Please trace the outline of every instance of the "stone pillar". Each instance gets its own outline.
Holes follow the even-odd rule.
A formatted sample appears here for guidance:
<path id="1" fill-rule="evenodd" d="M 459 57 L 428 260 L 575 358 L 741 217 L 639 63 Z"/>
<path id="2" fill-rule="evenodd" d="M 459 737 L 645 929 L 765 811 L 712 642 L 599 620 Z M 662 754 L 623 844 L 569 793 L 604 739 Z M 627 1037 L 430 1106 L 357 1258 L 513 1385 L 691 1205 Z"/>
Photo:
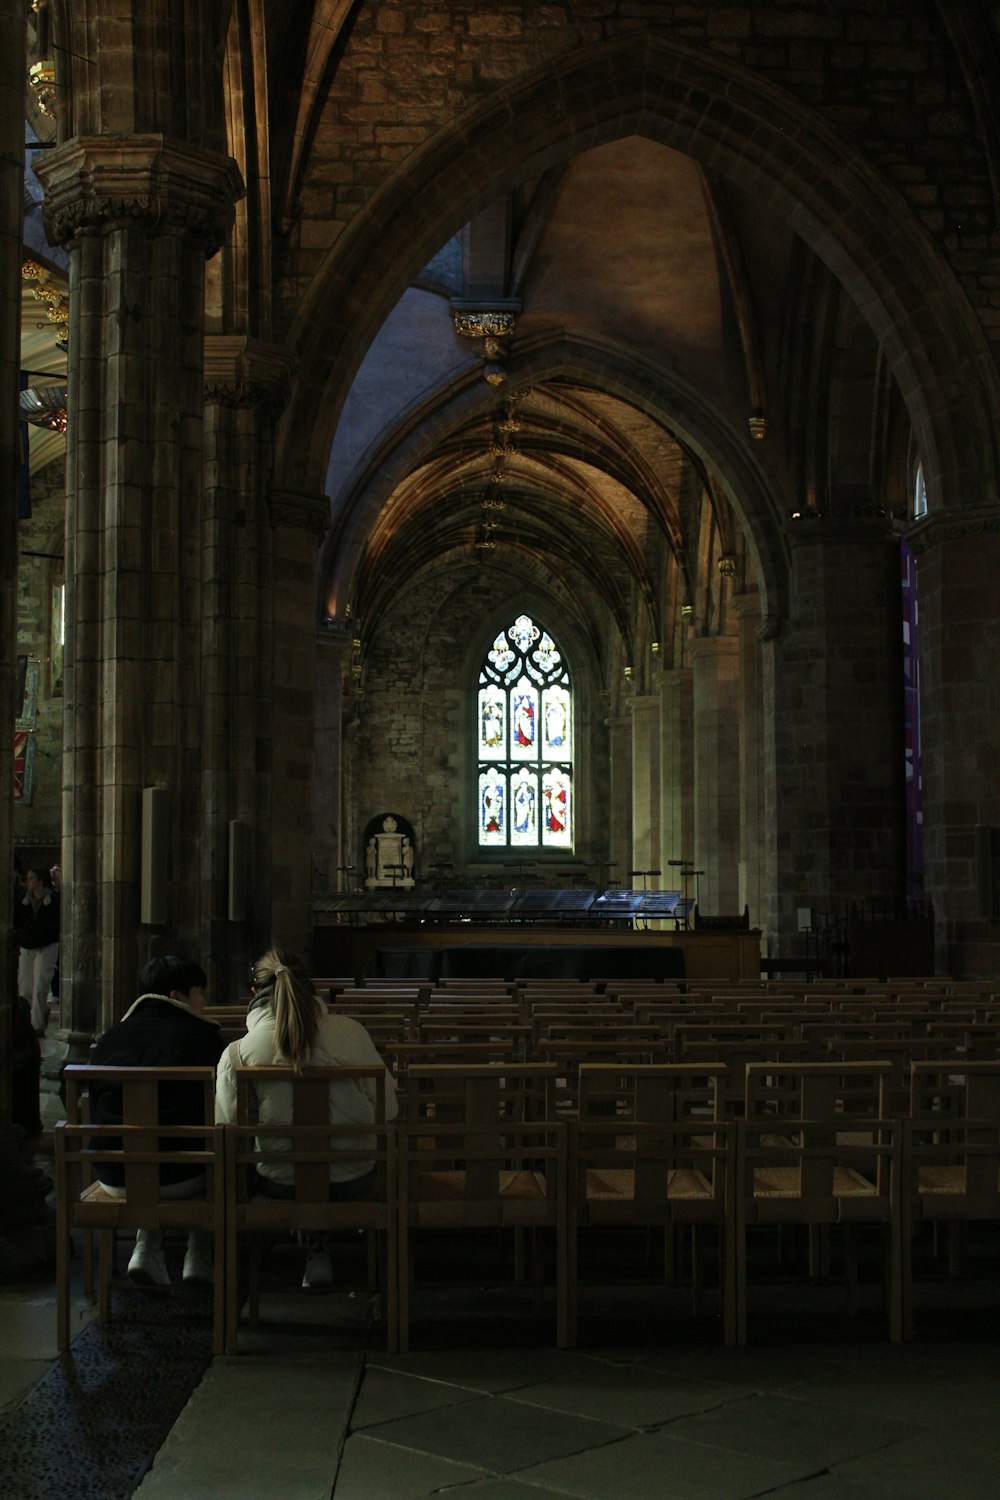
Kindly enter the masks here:
<path id="1" fill-rule="evenodd" d="M 661 703 L 658 695 L 646 695 L 632 699 L 632 868 L 646 870 L 660 867 L 660 812 L 661 808 L 660 773 Z M 640 889 L 644 883 L 640 879 L 633 883 Z"/>
<path id="2" fill-rule="evenodd" d="M 740 721 L 738 640 L 731 636 L 694 638 L 689 647 L 693 676 L 695 866 L 703 872 L 698 879 L 697 893 L 700 910 L 706 915 L 735 913 L 738 909 L 740 834 Z"/>
<path id="3" fill-rule="evenodd" d="M 40 160 L 48 238 L 70 250 L 69 404 L 73 412 L 67 443 L 66 613 L 63 868 L 69 899 L 63 910 L 61 993 L 65 1041 L 79 1050 L 133 998 L 137 971 L 155 942 L 200 951 L 200 769 L 201 765 L 204 261 L 225 239 L 242 185 L 231 159 L 151 133 L 142 135 L 76 137 Z M 169 792 L 169 846 L 159 856 L 167 868 L 167 922 L 140 929 L 140 814 L 142 789 L 162 785 Z"/>
<path id="4" fill-rule="evenodd" d="M 860 900 L 891 901 L 902 893 L 904 867 L 901 616 L 898 546 L 880 517 L 849 520 L 813 519 L 789 522 L 792 567 L 789 616 L 769 648 L 771 662 L 765 661 L 774 782 L 767 790 L 773 831 L 774 879 L 769 878 L 771 945 L 784 954 L 797 952 L 796 907 L 812 907 L 820 920 Z"/>
<path id="5" fill-rule="evenodd" d="M 314 889 L 319 896 L 353 888 L 353 878 L 341 873 L 339 866 L 354 863 L 353 851 L 344 847 L 344 810 L 342 796 L 343 739 L 344 729 L 343 675 L 350 667 L 352 655 L 351 639 L 349 631 L 321 627 L 316 643 L 315 762 L 313 796 L 313 827 Z"/>
<path id="6" fill-rule="evenodd" d="M 1000 611 L 997 579 L 1000 572 L 1000 513 L 996 509 L 933 516 L 915 526 L 910 539 L 917 556 L 917 589 L 919 605 L 920 723 L 922 752 L 925 889 L 935 915 L 937 970 L 961 977 L 1000 977 L 1000 773 L 997 766 L 1000 717 Z"/>
<path id="7" fill-rule="evenodd" d="M 19 436 L 16 394 L 19 388 L 20 282 L 22 211 L 24 188 L 24 114 L 26 10 L 17 0 L 0 0 L 0 39 L 3 49 L 0 59 L 0 379 L 7 396 L 0 414 L 0 689 L 0 755 L 4 769 L 0 782 L 0 879 L 4 905 L 0 913 L 0 1152 L 10 1141 L 10 1059 L 14 997 L 16 993 L 15 953 L 12 935 L 11 879 L 13 848 L 13 799 L 12 776 L 15 705 L 18 540 L 17 519 Z"/>
<path id="8" fill-rule="evenodd" d="M 240 336 L 217 336 L 205 339 L 205 499 L 201 561 L 202 570 L 201 909 L 201 951 L 213 998 L 233 1002 L 245 993 L 249 962 L 270 940 L 271 865 L 270 854 L 271 723 L 273 683 L 271 609 L 271 532 L 267 498 L 273 471 L 274 427 L 289 392 L 291 368 L 288 356 L 272 346 Z M 246 838 L 247 903 L 241 915 L 228 912 L 230 823 L 246 825 L 235 833 Z"/>
<path id="9" fill-rule="evenodd" d="M 759 596 L 754 592 L 733 597 L 732 605 L 738 624 L 739 673 L 740 837 L 738 911 L 749 907 L 751 926 L 764 926 L 766 876 L 764 851 L 765 784 L 761 645 L 757 634 L 761 624 Z"/>
<path id="10" fill-rule="evenodd" d="M 0 0 L 0 388 L 7 393 L 0 417 L 0 744 L 4 773 L 0 782 L 0 874 L 4 904 L 0 916 L 0 1279 L 14 1276 L 51 1259 L 52 1236 L 44 1201 L 52 1183 L 39 1169 L 24 1165 L 19 1157 L 23 1132 L 11 1117 L 11 1066 L 13 1009 L 16 993 L 16 968 L 11 926 L 11 882 L 13 839 L 12 767 L 16 655 L 18 436 L 16 393 L 19 387 L 20 280 L 22 209 L 24 186 L 24 93 L 26 45 L 26 9 L 21 0 Z"/>
<path id="11" fill-rule="evenodd" d="M 628 871 L 633 868 L 632 847 L 632 810 L 631 723 L 626 715 L 609 720 L 609 756 L 610 772 L 609 805 L 607 812 L 607 857 L 609 862 L 608 885 L 623 888 L 629 886 Z"/>
<path id="12" fill-rule="evenodd" d="M 271 858 L 272 862 L 271 937 L 280 944 L 308 956 L 312 937 L 312 860 L 314 748 L 316 690 L 317 565 L 319 547 L 331 520 L 327 496 L 277 491 L 270 498 L 273 558 L 272 618 L 275 646 L 270 735 L 272 760 Z"/>
<path id="13" fill-rule="evenodd" d="M 684 890 L 674 862 L 694 859 L 694 749 L 693 726 L 693 675 L 690 667 L 664 671 L 661 678 L 661 815 L 660 819 L 661 839 L 660 864 L 663 871 L 663 888 Z"/>

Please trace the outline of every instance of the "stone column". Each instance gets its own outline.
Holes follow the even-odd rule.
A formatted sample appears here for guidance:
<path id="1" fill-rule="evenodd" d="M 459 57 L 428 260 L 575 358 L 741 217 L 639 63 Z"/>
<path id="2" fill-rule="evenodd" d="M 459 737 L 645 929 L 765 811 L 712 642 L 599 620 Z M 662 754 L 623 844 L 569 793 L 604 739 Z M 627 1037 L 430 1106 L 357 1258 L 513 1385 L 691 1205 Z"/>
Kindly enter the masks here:
<path id="1" fill-rule="evenodd" d="M 759 596 L 754 592 L 733 597 L 732 606 L 738 623 L 739 667 L 740 840 L 738 910 L 749 907 L 751 926 L 763 926 L 765 917 L 764 766 L 763 701 L 761 646 L 758 634 L 761 622 Z"/>
<path id="2" fill-rule="evenodd" d="M 22 211 L 24 188 L 24 113 L 26 10 L 17 0 L 0 0 L 0 43 L 4 46 L 0 63 L 0 379 L 7 396 L 0 414 L 0 629 L 0 755 L 4 769 L 0 782 L 0 879 L 3 898 L 0 925 L 0 1151 L 10 1138 L 10 1054 L 12 1034 L 13 1001 L 16 991 L 15 954 L 11 927 L 12 913 L 13 799 L 12 778 L 17 642 L 17 575 L 18 555 L 17 510 L 19 458 L 19 436 L 16 394 L 19 388 L 20 282 Z"/>
<path id="3" fill-rule="evenodd" d="M 288 397 L 292 363 L 282 350 L 242 336 L 209 336 L 205 343 L 205 505 L 201 559 L 202 572 L 201 907 L 201 951 L 213 998 L 233 1002 L 245 993 L 249 961 L 269 942 L 271 921 L 270 814 L 273 674 L 271 529 L 267 497 L 273 474 L 275 425 Z M 242 913 L 229 912 L 230 823 L 246 825 L 235 832 L 246 839 L 247 900 Z"/>
<path id="4" fill-rule="evenodd" d="M 919 605 L 920 721 L 922 751 L 925 890 L 935 914 L 936 966 L 939 972 L 971 977 L 1000 975 L 1000 772 L 997 765 L 1000 716 L 1000 612 L 997 580 L 1000 575 L 1000 513 L 995 509 L 932 516 L 914 527 L 910 539 L 917 556 L 917 588 Z"/>
<path id="5" fill-rule="evenodd" d="M 351 851 L 344 847 L 344 811 L 342 799 L 343 737 L 343 675 L 351 665 L 352 651 L 350 631 L 321 627 L 316 640 L 315 763 L 313 797 L 313 826 L 314 890 L 319 896 L 351 888 L 352 880 L 340 872 L 339 867 L 354 862 Z"/>
<path id="6" fill-rule="evenodd" d="M 22 1164 L 19 1148 L 24 1134 L 11 1118 L 11 1063 L 13 1007 L 17 990 L 12 924 L 11 882 L 13 839 L 12 767 L 16 656 L 18 432 L 16 394 L 19 387 L 20 281 L 22 210 L 24 186 L 24 96 L 26 41 L 26 8 L 19 0 L 0 0 L 0 388 L 7 393 L 0 415 L 0 756 L 4 769 L 0 785 L 0 875 L 4 901 L 0 917 L 0 1278 L 7 1278 L 51 1259 L 51 1235 L 44 1199 L 52 1184 L 41 1170 Z"/>
<path id="7" fill-rule="evenodd" d="M 780 953 L 797 952 L 796 907 L 812 907 L 819 918 L 845 910 L 849 902 L 876 899 L 891 901 L 901 893 L 904 867 L 901 616 L 898 546 L 881 517 L 848 520 L 806 519 L 789 522 L 792 567 L 789 617 L 764 653 L 772 749 L 768 793 L 773 841 L 774 877 L 770 879 L 769 929 Z"/>
<path id="8" fill-rule="evenodd" d="M 671 869 L 671 862 L 694 859 L 694 756 L 693 721 L 693 675 L 690 667 L 664 671 L 661 678 L 661 814 L 660 819 L 661 839 L 660 862 L 663 873 L 663 887 L 669 889 L 684 889 L 676 868 Z"/>
<path id="9" fill-rule="evenodd" d="M 627 715 L 609 719 L 609 760 L 610 772 L 609 805 L 607 812 L 607 857 L 609 862 L 608 881 L 609 886 L 624 888 L 629 885 L 628 872 L 633 867 L 632 846 L 632 810 L 631 722 Z"/>
<path id="10" fill-rule="evenodd" d="M 230 158 L 153 134 L 79 137 L 65 142 L 36 166 L 46 193 L 47 234 L 70 251 L 69 403 L 73 413 L 67 444 L 66 612 L 63 867 L 69 898 L 63 913 L 62 990 L 64 1040 L 79 1050 L 133 998 L 137 969 L 156 942 L 197 952 L 200 948 L 201 685 L 204 297 L 205 261 L 224 241 L 242 184 Z M 167 876 L 167 921 L 140 929 L 140 814 L 142 789 L 163 786 L 169 794 L 169 846 L 159 854 Z"/>
<path id="11" fill-rule="evenodd" d="M 702 871 L 697 888 L 699 907 L 704 915 L 729 914 L 738 911 L 740 832 L 740 724 L 738 640 L 733 636 L 694 638 L 689 647 L 693 676 L 695 866 Z"/>
<path id="12" fill-rule="evenodd" d="M 271 732 L 272 778 L 271 851 L 272 867 L 272 936 L 280 944 L 309 956 L 312 936 L 312 834 L 316 679 L 317 565 L 319 548 L 330 521 L 329 501 L 326 496 L 277 491 L 270 498 L 273 558 L 272 618 L 275 642 Z"/>
<path id="13" fill-rule="evenodd" d="M 632 699 L 632 852 L 633 868 L 640 869 L 660 868 L 660 817 L 661 805 L 660 782 L 660 725 L 661 703 L 658 695 L 645 695 Z M 633 883 L 640 889 L 643 883 L 641 879 Z"/>

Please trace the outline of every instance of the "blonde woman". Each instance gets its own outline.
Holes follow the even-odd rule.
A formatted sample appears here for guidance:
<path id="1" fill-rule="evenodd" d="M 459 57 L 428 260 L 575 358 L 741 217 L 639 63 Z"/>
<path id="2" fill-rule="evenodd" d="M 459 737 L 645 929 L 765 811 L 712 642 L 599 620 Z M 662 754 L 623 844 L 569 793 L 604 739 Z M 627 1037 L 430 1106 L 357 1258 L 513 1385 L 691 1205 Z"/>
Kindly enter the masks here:
<path id="1" fill-rule="evenodd" d="M 315 994 L 302 962 L 275 946 L 262 955 L 251 968 L 251 1003 L 248 1011 L 246 1035 L 230 1045 L 222 1055 L 217 1074 L 216 1117 L 220 1123 L 234 1123 L 236 1114 L 235 1068 L 289 1064 L 298 1073 L 304 1066 L 383 1067 L 383 1061 L 364 1026 L 350 1017 L 330 1013 Z M 367 1124 L 375 1118 L 375 1095 L 371 1085 L 352 1080 L 330 1085 L 330 1123 Z M 255 1090 L 263 1150 L 281 1150 L 284 1144 L 280 1137 L 265 1139 L 264 1127 L 291 1122 L 291 1084 L 270 1083 Z M 374 1171 L 364 1161 L 331 1163 L 330 1197 L 340 1201 L 363 1197 L 369 1191 Z M 260 1165 L 257 1177 L 257 1190 L 273 1198 L 293 1197 L 293 1168 L 269 1161 Z M 302 1283 L 307 1290 L 329 1285 L 332 1281 L 332 1264 L 325 1244 L 311 1244 Z M 385 1070 L 385 1108 L 387 1120 L 395 1118 L 398 1108 L 394 1081 Z"/>

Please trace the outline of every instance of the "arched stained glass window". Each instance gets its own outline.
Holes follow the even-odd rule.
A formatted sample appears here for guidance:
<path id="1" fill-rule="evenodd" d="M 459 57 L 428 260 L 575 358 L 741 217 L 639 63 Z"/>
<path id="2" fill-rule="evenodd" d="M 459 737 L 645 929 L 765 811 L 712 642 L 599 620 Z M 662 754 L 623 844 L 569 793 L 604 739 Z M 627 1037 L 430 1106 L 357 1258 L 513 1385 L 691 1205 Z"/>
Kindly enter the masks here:
<path id="1" fill-rule="evenodd" d="M 477 704 L 478 783 L 478 842 L 481 847 L 534 847 L 571 848 L 574 840 L 572 693 L 569 672 L 551 635 L 524 613 L 496 636 L 480 668 Z"/>

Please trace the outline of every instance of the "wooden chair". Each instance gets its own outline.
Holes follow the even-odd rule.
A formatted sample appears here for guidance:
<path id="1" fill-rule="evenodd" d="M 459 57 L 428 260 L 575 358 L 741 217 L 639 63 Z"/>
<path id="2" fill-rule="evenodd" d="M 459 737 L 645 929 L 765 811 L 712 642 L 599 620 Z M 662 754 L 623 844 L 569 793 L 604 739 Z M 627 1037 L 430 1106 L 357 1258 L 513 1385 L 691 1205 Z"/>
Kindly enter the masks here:
<path id="1" fill-rule="evenodd" d="M 589 1228 L 656 1229 L 664 1231 L 664 1275 L 674 1269 L 674 1231 L 690 1231 L 692 1242 L 692 1287 L 694 1307 L 698 1312 L 703 1281 L 699 1237 L 704 1227 L 715 1229 L 719 1242 L 720 1289 L 725 1343 L 730 1346 L 736 1342 L 735 1260 L 733 1246 L 733 1124 L 720 1116 L 716 1088 L 725 1070 L 723 1066 L 671 1064 L 581 1065 L 579 1075 L 579 1114 L 569 1127 L 570 1188 L 568 1238 L 569 1340 L 576 1342 L 580 1234 Z"/>
<path id="2" fill-rule="evenodd" d="M 554 1068 L 481 1064 L 444 1071 L 425 1067 L 411 1073 L 405 1112 L 398 1125 L 399 1204 L 399 1348 L 409 1349 L 411 1292 L 414 1276 L 413 1239 L 422 1231 L 515 1230 L 514 1275 L 520 1280 L 526 1231 L 530 1231 L 536 1309 L 542 1302 L 543 1260 L 539 1235 L 544 1230 L 554 1241 L 556 1276 L 556 1343 L 566 1348 L 567 1329 L 566 1188 L 566 1127 L 552 1118 L 536 1118 L 545 1090 L 554 1083 Z"/>
<path id="3" fill-rule="evenodd" d="M 243 1238 L 249 1251 L 249 1310 L 251 1327 L 258 1323 L 262 1240 L 300 1232 L 326 1233 L 341 1230 L 363 1230 L 378 1238 L 387 1348 L 394 1353 L 397 1342 L 396 1202 L 397 1198 L 395 1128 L 385 1117 L 385 1073 L 380 1067 L 306 1068 L 298 1075 L 288 1066 L 236 1068 L 237 1124 L 226 1127 L 226 1353 L 238 1353 L 239 1291 L 239 1246 Z M 372 1124 L 330 1124 L 330 1086 L 371 1085 L 376 1097 Z M 330 1166 L 348 1163 L 374 1169 L 375 1177 L 370 1196 L 350 1201 L 330 1201 Z M 291 1097 L 291 1123 L 269 1126 L 263 1139 L 257 1138 L 257 1087 L 286 1085 Z M 294 1197 L 285 1200 L 266 1196 L 256 1187 L 256 1167 L 278 1163 L 292 1169 Z M 374 1265 L 369 1257 L 369 1281 Z"/>
<path id="4" fill-rule="evenodd" d="M 886 1236 L 885 1289 L 890 1338 L 898 1343 L 902 1331 L 900 1269 L 902 1131 L 886 1112 L 890 1064 L 877 1062 L 800 1064 L 767 1062 L 747 1066 L 745 1117 L 737 1131 L 736 1235 L 736 1280 L 739 1344 L 746 1343 L 747 1231 L 755 1225 L 805 1224 L 810 1230 L 810 1269 L 814 1274 L 821 1267 L 822 1233 L 831 1225 L 847 1226 L 846 1264 L 850 1307 L 854 1310 L 857 1296 L 856 1225 L 880 1226 Z"/>
<path id="5" fill-rule="evenodd" d="M 209 1067 L 123 1068 L 71 1064 L 64 1070 L 68 1119 L 57 1124 L 54 1134 L 57 1230 L 57 1342 L 60 1353 L 69 1348 L 71 1241 L 73 1230 L 100 1235 L 99 1315 L 102 1323 L 110 1319 L 110 1297 L 117 1233 L 144 1229 L 164 1232 L 200 1230 L 214 1234 L 213 1351 L 224 1352 L 225 1279 L 224 1274 L 224 1166 L 222 1130 L 214 1124 L 215 1069 Z M 160 1086 L 188 1086 L 202 1097 L 202 1123 L 160 1126 Z M 83 1118 L 82 1097 L 95 1082 L 121 1089 L 123 1124 L 96 1125 Z M 204 1173 L 204 1188 L 194 1198 L 162 1198 L 160 1183 L 161 1167 L 189 1167 L 192 1178 Z M 110 1194 L 98 1180 L 102 1163 L 120 1166 L 124 1177 L 124 1197 Z"/>
<path id="6" fill-rule="evenodd" d="M 586 1064 L 605 1064 L 628 1067 L 640 1064 L 665 1063 L 672 1061 L 672 1048 L 667 1039 L 634 1041 L 606 1040 L 598 1034 L 585 1039 L 540 1039 L 536 1045 L 534 1055 L 537 1061 L 556 1064 L 562 1084 L 559 1093 L 559 1107 L 564 1114 L 576 1111 L 580 1067 Z"/>
<path id="7" fill-rule="evenodd" d="M 750 1065 L 769 1060 L 776 1066 L 783 1063 L 798 1064 L 810 1060 L 815 1055 L 811 1044 L 795 1039 L 778 1039 L 750 1036 L 738 1041 L 731 1033 L 737 1028 L 719 1028 L 719 1036 L 704 1035 L 714 1028 L 686 1027 L 678 1030 L 675 1042 L 677 1062 L 693 1063 L 724 1063 L 726 1076 L 719 1083 L 721 1114 L 734 1119 L 742 1115 L 745 1107 L 747 1070 Z"/>
<path id="8" fill-rule="evenodd" d="M 971 1221 L 1000 1221 L 1000 1061 L 964 1061 L 951 1058 L 912 1063 L 910 1110 L 904 1153 L 902 1267 L 903 1337 L 913 1337 L 913 1233 L 922 1222 L 949 1226 L 950 1273 L 960 1274 L 963 1231 Z"/>

